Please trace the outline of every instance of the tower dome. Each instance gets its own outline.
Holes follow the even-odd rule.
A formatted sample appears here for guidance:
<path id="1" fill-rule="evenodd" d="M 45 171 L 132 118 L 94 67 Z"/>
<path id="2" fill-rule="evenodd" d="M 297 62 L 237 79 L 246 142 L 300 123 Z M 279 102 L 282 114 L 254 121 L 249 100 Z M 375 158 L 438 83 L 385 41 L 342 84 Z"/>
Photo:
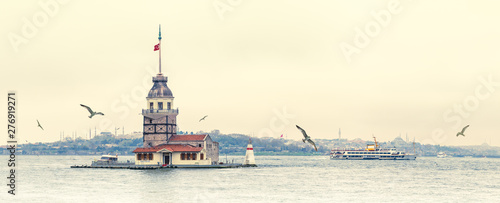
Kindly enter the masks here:
<path id="1" fill-rule="evenodd" d="M 164 97 L 172 98 L 173 96 L 172 91 L 168 88 L 167 83 L 167 77 L 163 76 L 160 72 L 156 77 L 153 77 L 153 82 L 154 82 L 153 86 L 150 90 L 147 97 L 150 98 L 166 98 Z"/>

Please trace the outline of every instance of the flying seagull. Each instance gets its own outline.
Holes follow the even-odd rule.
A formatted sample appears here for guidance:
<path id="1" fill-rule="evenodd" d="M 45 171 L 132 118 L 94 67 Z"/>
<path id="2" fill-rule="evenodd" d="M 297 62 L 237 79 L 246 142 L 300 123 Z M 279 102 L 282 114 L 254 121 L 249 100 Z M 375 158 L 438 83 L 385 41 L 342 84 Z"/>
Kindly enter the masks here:
<path id="1" fill-rule="evenodd" d="M 458 132 L 456 136 L 458 137 L 459 135 L 466 136 L 464 134 L 465 130 L 470 126 L 468 125 L 464 127 L 461 132 Z"/>
<path id="2" fill-rule="evenodd" d="M 91 118 L 96 115 L 105 115 L 101 112 L 95 112 L 89 107 L 85 105 L 81 104 L 80 105 L 88 110 L 91 115 L 88 117 Z"/>
<path id="3" fill-rule="evenodd" d="M 208 118 L 208 115 L 205 115 L 204 117 L 199 120 L 200 123 L 203 119 L 204 121 L 207 116 Z"/>
<path id="4" fill-rule="evenodd" d="M 43 131 L 44 130 L 42 126 L 41 125 L 37 119 L 38 126 L 36 127 L 40 127 Z"/>
<path id="5" fill-rule="evenodd" d="M 302 133 L 305 138 L 306 139 L 302 139 L 302 140 L 305 144 L 305 140 L 306 141 L 313 145 L 316 151 L 317 151 L 317 148 L 315 144 L 306 133 L 305 130 L 304 130 L 300 127 L 297 125 L 296 126 Z"/>

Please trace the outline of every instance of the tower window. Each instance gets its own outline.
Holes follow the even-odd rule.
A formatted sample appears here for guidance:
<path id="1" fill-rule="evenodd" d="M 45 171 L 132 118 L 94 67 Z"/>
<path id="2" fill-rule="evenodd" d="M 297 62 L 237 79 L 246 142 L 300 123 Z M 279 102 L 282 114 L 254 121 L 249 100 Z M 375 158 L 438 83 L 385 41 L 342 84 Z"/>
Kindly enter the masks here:
<path id="1" fill-rule="evenodd" d="M 150 102 L 150 110 L 153 110 L 154 108 L 154 106 L 153 102 Z"/>
<path id="2" fill-rule="evenodd" d="M 158 109 L 161 110 L 163 109 L 163 102 L 158 102 Z"/>
<path id="3" fill-rule="evenodd" d="M 171 102 L 167 102 L 167 110 L 170 110 L 171 108 Z"/>

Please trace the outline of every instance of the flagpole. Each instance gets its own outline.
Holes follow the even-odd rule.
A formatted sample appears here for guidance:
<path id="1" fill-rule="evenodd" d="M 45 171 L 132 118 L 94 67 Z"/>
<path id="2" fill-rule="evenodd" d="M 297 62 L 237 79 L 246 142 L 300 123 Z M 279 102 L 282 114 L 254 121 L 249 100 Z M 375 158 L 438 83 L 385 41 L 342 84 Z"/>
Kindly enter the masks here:
<path id="1" fill-rule="evenodd" d="M 159 72 L 161 75 L 161 25 L 159 25 L 159 38 L 158 36 L 159 42 Z"/>

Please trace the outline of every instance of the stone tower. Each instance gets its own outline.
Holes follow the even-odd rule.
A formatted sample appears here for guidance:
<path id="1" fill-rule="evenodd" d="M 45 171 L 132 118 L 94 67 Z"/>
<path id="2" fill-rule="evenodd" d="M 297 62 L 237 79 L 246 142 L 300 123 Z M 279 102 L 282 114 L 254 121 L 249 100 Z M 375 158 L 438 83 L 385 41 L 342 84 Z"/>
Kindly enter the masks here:
<path id="1" fill-rule="evenodd" d="M 158 36 L 159 42 L 155 47 L 155 51 L 159 50 L 159 73 L 152 79 L 154 83 L 146 98 L 147 100 L 147 109 L 142 109 L 142 115 L 144 116 L 143 125 L 143 141 L 144 147 L 152 147 L 163 144 L 166 144 L 172 136 L 176 134 L 177 129 L 176 124 L 176 118 L 178 114 L 178 109 L 174 109 L 174 98 L 172 92 L 167 85 L 167 77 L 161 73 L 161 28 Z"/>

